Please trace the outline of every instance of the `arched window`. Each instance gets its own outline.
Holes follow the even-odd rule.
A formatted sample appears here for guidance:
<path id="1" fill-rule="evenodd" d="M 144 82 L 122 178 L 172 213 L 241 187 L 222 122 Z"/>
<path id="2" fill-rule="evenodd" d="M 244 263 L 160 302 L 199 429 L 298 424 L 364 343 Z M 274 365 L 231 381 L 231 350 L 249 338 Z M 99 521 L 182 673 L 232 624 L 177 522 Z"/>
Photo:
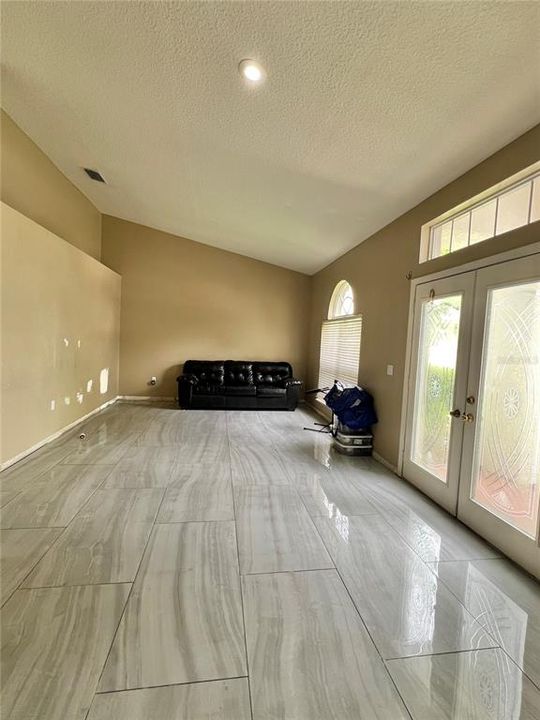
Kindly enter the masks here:
<path id="1" fill-rule="evenodd" d="M 354 314 L 354 299 L 352 287 L 350 285 L 346 280 L 342 280 L 337 283 L 332 295 L 329 306 L 328 318 L 331 319 L 352 315 Z"/>
<path id="2" fill-rule="evenodd" d="M 353 314 L 355 310 L 352 286 L 346 280 L 341 280 L 335 287 L 330 300 L 327 320 L 323 321 L 321 331 L 320 361 L 319 370 L 319 388 L 331 387 L 336 379 L 347 386 L 355 386 L 358 382 L 358 377 L 362 322 L 362 316 Z"/>

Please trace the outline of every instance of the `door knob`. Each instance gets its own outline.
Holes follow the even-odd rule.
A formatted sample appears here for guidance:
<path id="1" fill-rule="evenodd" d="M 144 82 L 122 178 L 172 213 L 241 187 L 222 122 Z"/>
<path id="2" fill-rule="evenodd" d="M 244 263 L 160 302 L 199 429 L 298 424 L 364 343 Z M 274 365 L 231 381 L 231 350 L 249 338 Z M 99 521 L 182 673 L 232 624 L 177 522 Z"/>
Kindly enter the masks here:
<path id="1" fill-rule="evenodd" d="M 454 410 L 449 412 L 449 415 L 455 418 L 459 418 L 463 416 L 462 415 L 461 410 L 457 409 Z"/>
<path id="2" fill-rule="evenodd" d="M 464 422 L 466 422 L 470 423 L 474 421 L 474 415 L 470 413 L 465 414 L 464 412 L 461 417 Z"/>

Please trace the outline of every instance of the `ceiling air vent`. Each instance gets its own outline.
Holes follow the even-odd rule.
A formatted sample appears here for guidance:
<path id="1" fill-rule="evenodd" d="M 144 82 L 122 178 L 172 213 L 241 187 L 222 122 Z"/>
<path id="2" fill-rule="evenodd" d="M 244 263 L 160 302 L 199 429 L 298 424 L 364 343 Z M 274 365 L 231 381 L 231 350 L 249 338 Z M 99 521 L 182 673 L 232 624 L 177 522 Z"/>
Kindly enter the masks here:
<path id="1" fill-rule="evenodd" d="M 101 174 L 96 170 L 91 169 L 87 168 L 84 168 L 84 170 L 89 177 L 93 180 L 98 182 L 105 183 L 105 180 Z"/>

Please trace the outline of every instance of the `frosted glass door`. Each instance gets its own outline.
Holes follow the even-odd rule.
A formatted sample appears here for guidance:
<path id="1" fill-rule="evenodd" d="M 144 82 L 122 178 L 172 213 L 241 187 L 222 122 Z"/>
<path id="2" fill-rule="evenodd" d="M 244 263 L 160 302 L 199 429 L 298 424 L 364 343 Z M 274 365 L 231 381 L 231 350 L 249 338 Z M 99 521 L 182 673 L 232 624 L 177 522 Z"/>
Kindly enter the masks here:
<path id="1" fill-rule="evenodd" d="M 465 398 L 468 350 L 474 281 L 474 272 L 418 286 L 416 292 L 413 337 L 413 353 L 409 386 L 409 405 L 404 463 L 404 475 L 424 492 L 446 507 L 450 512 L 456 512 Z"/>
<path id="2" fill-rule="evenodd" d="M 538 498 L 540 473 L 540 281 L 488 290 L 485 340 L 483 353 L 472 479 L 472 498 L 485 508 L 525 534 L 535 537 L 538 518 Z"/>
<path id="3" fill-rule="evenodd" d="M 538 540 L 540 480 L 540 257 L 536 256 L 478 271 L 474 316 L 473 337 L 467 395 L 472 402 L 467 407 L 474 419 L 464 430 L 463 467 L 458 516 L 535 574 L 540 571 Z"/>
<path id="4" fill-rule="evenodd" d="M 420 334 L 411 453 L 411 460 L 443 482 L 447 483 L 450 440 L 452 428 L 450 413 L 453 409 L 456 374 L 457 354 L 462 301 L 462 294 L 457 294 L 444 297 L 424 300 L 421 305 Z"/>

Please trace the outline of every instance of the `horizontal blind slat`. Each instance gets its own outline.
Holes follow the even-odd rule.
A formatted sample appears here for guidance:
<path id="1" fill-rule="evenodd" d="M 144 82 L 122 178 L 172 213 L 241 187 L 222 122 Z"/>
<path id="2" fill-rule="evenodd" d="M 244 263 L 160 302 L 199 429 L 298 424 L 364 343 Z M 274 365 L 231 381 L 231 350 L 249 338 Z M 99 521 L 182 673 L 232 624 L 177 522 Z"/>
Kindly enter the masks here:
<path id="1" fill-rule="evenodd" d="M 358 375 L 362 322 L 361 315 L 333 320 L 323 321 L 321 333 L 321 341 L 319 375 L 319 387 L 331 386 L 336 379 L 347 385 L 356 385 L 358 381 Z"/>

